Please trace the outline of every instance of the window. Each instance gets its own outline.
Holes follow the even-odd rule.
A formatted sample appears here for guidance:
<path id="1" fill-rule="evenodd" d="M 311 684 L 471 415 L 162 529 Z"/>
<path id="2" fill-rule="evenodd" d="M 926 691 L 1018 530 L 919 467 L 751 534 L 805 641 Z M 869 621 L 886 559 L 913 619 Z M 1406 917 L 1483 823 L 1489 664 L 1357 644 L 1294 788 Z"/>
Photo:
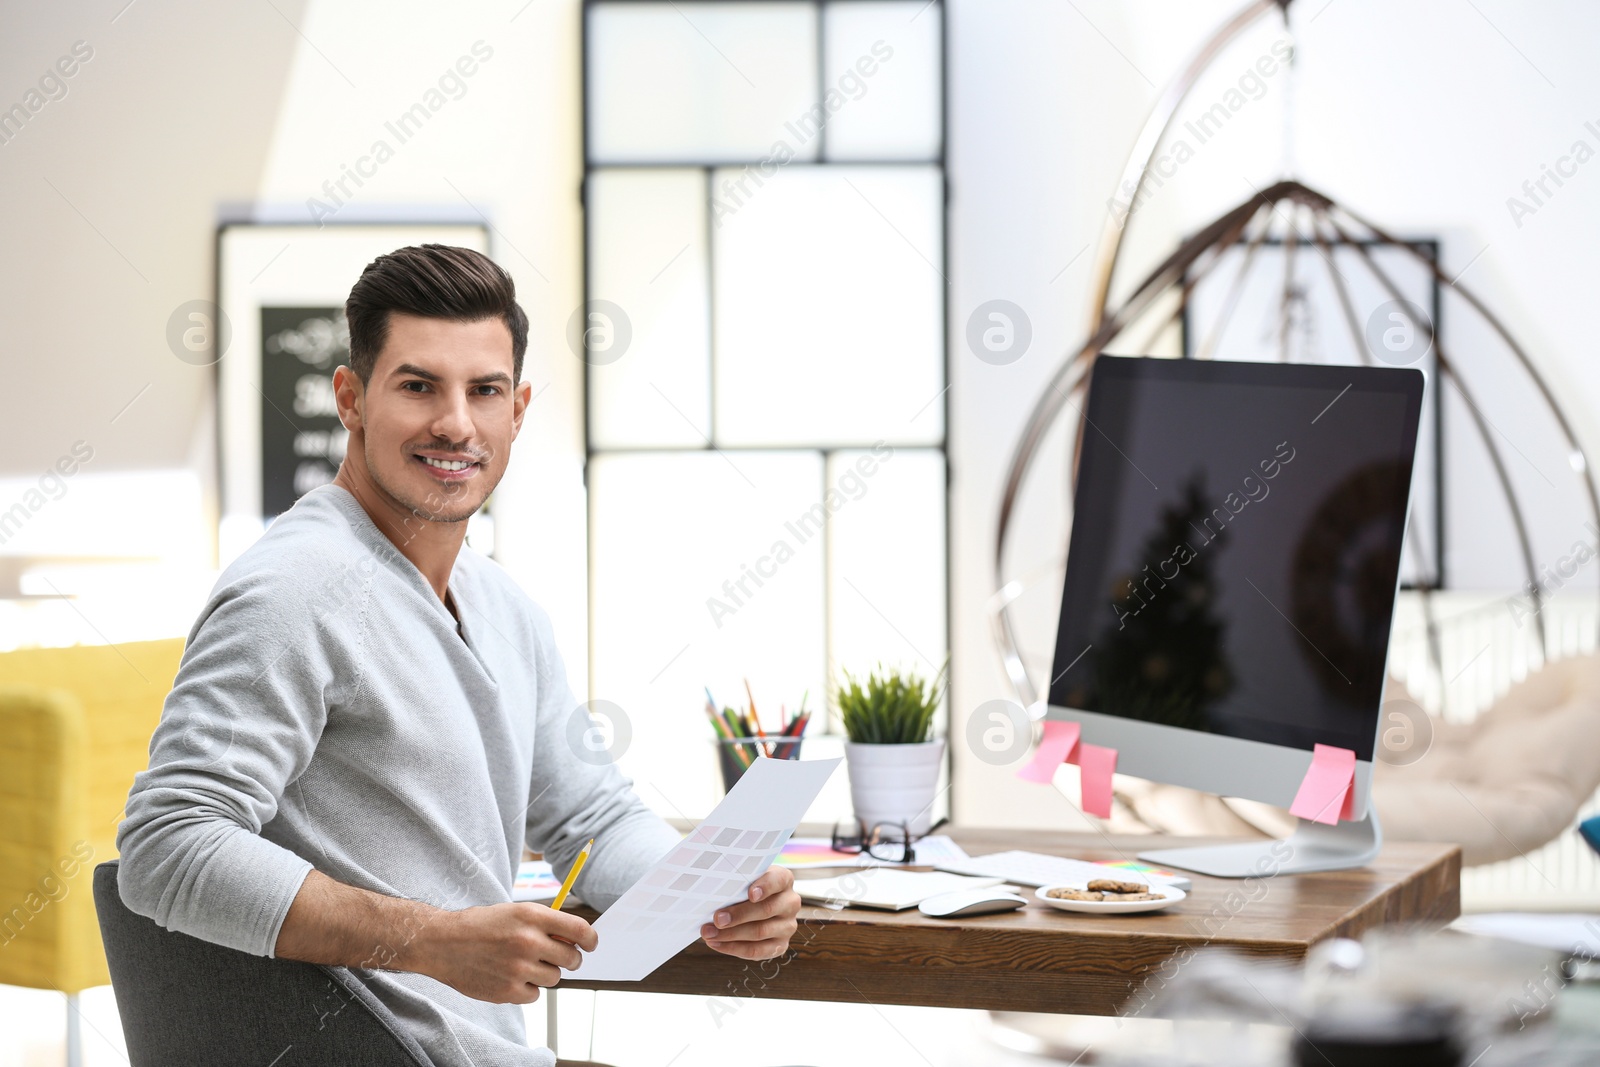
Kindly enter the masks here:
<path id="1" fill-rule="evenodd" d="M 936 674 L 948 652 L 942 4 L 925 0 L 683 3 L 596 0 L 585 7 L 586 298 L 568 334 L 586 365 L 590 547 L 590 693 L 627 714 L 632 738 L 619 760 L 657 810 L 689 819 L 704 815 L 721 795 L 711 731 L 702 712 L 707 687 L 721 703 L 743 703 L 746 677 L 768 724 L 806 695 L 813 719 L 805 755 L 829 756 L 842 750 L 826 692 L 840 667 L 862 672 L 880 663 Z M 837 774 L 809 817 L 829 820 L 849 812 L 847 779 Z"/>

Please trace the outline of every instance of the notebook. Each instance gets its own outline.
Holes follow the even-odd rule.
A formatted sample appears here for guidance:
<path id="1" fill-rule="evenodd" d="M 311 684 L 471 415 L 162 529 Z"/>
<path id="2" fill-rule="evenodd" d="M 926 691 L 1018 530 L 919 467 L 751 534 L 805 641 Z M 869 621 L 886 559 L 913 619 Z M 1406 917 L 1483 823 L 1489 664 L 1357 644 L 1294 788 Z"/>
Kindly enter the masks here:
<path id="1" fill-rule="evenodd" d="M 991 877 L 973 877 L 937 872 L 918 872 L 886 867 L 872 867 L 833 877 L 796 880 L 795 889 L 804 901 L 835 907 L 862 907 L 896 911 L 913 908 L 929 897 L 958 890 L 983 888 L 1002 884 L 1002 879 Z"/>

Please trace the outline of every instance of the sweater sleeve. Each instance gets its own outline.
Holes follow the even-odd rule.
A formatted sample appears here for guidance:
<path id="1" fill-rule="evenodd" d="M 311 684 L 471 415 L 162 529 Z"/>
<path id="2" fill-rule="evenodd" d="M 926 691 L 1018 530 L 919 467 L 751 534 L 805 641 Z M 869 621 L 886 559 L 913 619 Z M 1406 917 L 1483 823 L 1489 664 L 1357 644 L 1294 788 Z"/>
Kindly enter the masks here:
<path id="1" fill-rule="evenodd" d="M 285 790 L 305 769 L 317 746 L 337 684 L 356 666 L 333 653 L 340 627 L 360 611 L 317 611 L 316 568 L 276 568 L 221 582 L 191 631 L 176 680 L 151 743 L 149 769 L 136 776 L 118 834 L 120 898 L 132 910 L 174 930 L 255 955 L 272 956 L 281 924 L 312 863 L 260 835 L 275 816 Z"/>
<path id="2" fill-rule="evenodd" d="M 582 847 L 592 837 L 596 843 L 574 887 L 585 902 L 604 911 L 681 839 L 681 835 L 646 806 L 612 760 L 611 753 L 591 724 L 587 710 L 572 694 L 546 613 L 534 606 L 534 625 L 538 643 L 538 691 L 530 803 L 526 823 L 527 846 L 543 853 L 563 880 Z"/>

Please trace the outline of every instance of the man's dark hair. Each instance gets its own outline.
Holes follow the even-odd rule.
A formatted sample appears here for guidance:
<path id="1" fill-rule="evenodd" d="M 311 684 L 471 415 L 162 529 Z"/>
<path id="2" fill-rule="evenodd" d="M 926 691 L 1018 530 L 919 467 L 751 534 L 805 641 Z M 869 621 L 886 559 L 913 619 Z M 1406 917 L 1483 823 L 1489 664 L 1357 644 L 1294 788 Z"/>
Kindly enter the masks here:
<path id="1" fill-rule="evenodd" d="M 506 271 L 483 254 L 469 249 L 435 244 L 405 247 L 381 256 L 368 265 L 349 294 L 345 307 L 350 339 L 350 366 L 364 384 L 369 383 L 378 355 L 386 341 L 391 311 L 461 322 L 475 322 L 490 318 L 501 318 L 510 333 L 513 345 L 514 380 L 519 382 L 527 343 L 528 317 L 516 301 L 514 282 Z"/>

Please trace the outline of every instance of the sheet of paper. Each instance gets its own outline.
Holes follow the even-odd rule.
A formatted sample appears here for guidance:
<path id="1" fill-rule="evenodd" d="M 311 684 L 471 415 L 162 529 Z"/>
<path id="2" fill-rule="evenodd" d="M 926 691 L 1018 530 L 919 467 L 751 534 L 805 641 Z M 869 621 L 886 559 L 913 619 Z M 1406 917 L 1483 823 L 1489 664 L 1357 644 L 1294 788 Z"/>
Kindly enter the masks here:
<path id="1" fill-rule="evenodd" d="M 699 937 L 699 930 L 719 907 L 744 901 L 750 883 L 769 867 L 841 760 L 783 760 L 759 758 L 703 822 L 618 899 L 594 924 L 600 941 L 595 952 L 587 954 L 580 969 L 563 973 L 589 981 L 640 981 Z"/>
<path id="2" fill-rule="evenodd" d="M 1048 720 L 1043 725 L 1043 737 L 1033 759 L 1018 772 L 1018 777 L 1041 784 L 1050 784 L 1057 768 L 1068 759 L 1079 739 L 1080 725 L 1075 722 Z"/>
<path id="3" fill-rule="evenodd" d="M 1003 879 L 996 877 L 978 877 L 936 872 L 919 872 L 892 868 L 876 867 L 833 877 L 798 880 L 795 886 L 801 897 L 809 902 L 838 907 L 848 906 L 898 910 L 914 907 L 930 897 L 948 892 L 999 885 Z"/>
<path id="4" fill-rule="evenodd" d="M 1313 759 L 1290 808 L 1291 815 L 1334 826 L 1341 818 L 1349 820 L 1353 813 L 1354 779 L 1357 755 L 1351 750 L 1316 743 L 1313 753 Z"/>
<path id="5" fill-rule="evenodd" d="M 930 865 L 944 861 L 968 858 L 968 853 L 948 836 L 942 835 L 929 835 L 914 841 L 914 865 Z"/>
<path id="6" fill-rule="evenodd" d="M 1080 782 L 1081 799 L 1080 806 L 1084 812 L 1103 818 L 1110 818 L 1112 813 L 1113 779 L 1117 758 L 1117 749 L 1085 743 L 1078 745 L 1078 762 L 1081 771 Z"/>

